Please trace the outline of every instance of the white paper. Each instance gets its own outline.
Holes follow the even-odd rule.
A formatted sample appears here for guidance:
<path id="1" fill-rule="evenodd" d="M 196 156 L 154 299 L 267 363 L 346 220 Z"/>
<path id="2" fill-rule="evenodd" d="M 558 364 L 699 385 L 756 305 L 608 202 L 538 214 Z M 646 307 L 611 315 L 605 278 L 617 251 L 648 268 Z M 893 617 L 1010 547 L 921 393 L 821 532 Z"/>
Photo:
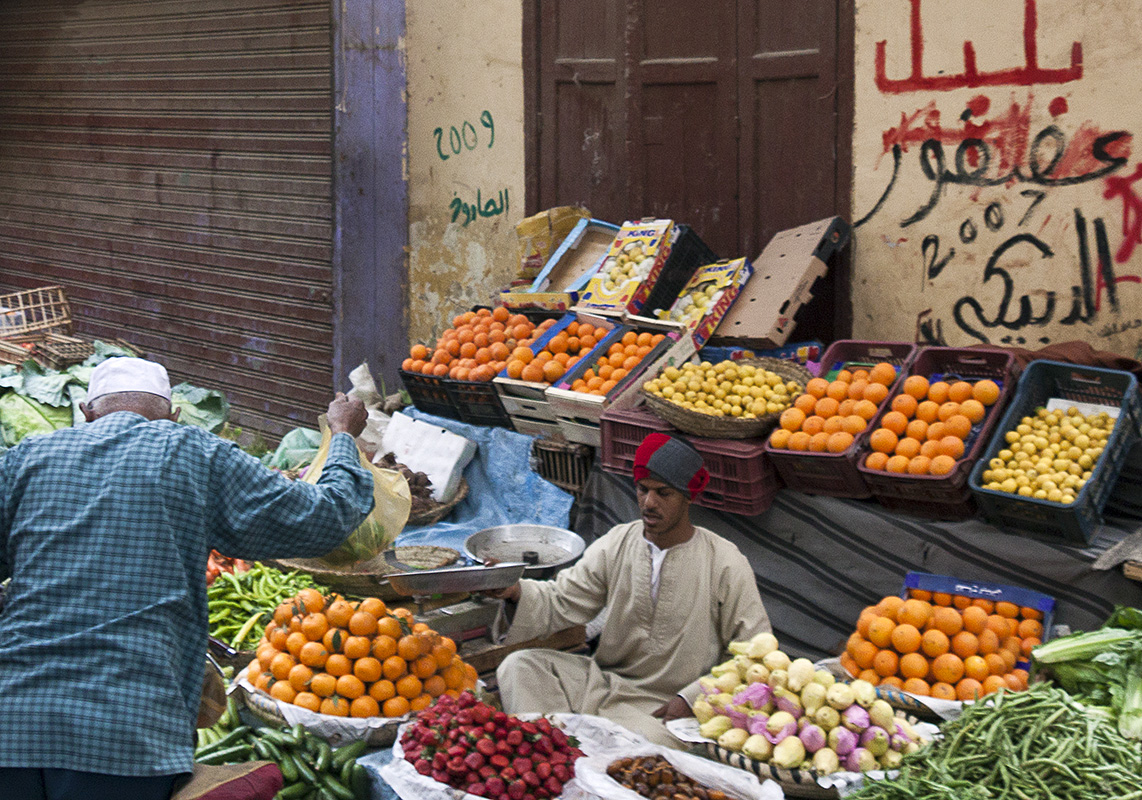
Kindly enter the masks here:
<path id="1" fill-rule="evenodd" d="M 556 714 L 549 717 L 554 724 L 579 740 L 579 748 L 586 754 L 575 763 L 575 777 L 565 785 L 559 800 L 612 800 L 618 798 L 644 800 L 641 796 L 622 787 L 606 774 L 606 767 L 616 759 L 634 755 L 662 755 L 682 771 L 712 788 L 722 789 L 738 800 L 781 800 L 784 792 L 770 780 L 763 786 L 755 775 L 716 762 L 654 745 L 644 738 L 606 719 L 588 715 Z M 400 739 L 404 732 L 403 725 L 394 744 L 392 762 L 380 768 L 380 774 L 402 800 L 487 800 L 478 796 L 462 792 L 419 773 L 404 759 Z M 520 720 L 536 719 L 539 715 L 517 715 Z"/>
<path id="2" fill-rule="evenodd" d="M 398 462 L 415 472 L 424 472 L 431 481 L 432 495 L 437 502 L 445 502 L 454 496 L 464 469 L 476 454 L 476 443 L 443 428 L 419 421 L 399 412 L 393 415 L 384 431 L 381 446 L 376 452 L 374 463 L 378 463 L 385 454 L 391 452 Z"/>
<path id="3" fill-rule="evenodd" d="M 288 725 L 300 723 L 309 730 L 326 739 L 334 746 L 369 738 L 374 732 L 385 728 L 398 726 L 407 720 L 407 716 L 400 718 L 374 717 L 365 718 L 345 717 L 337 717 L 316 713 L 300 707 L 271 698 L 263 693 L 262 701 L 271 700 Z M 242 676 L 236 683 L 248 696 L 259 691 Z"/>
<path id="4" fill-rule="evenodd" d="M 1089 416 L 1105 412 L 1111 419 L 1117 419 L 1121 410 L 1120 406 L 1112 406 L 1068 400 L 1060 398 L 1050 398 L 1046 405 L 1048 411 L 1065 411 L 1074 406 L 1082 415 Z"/>

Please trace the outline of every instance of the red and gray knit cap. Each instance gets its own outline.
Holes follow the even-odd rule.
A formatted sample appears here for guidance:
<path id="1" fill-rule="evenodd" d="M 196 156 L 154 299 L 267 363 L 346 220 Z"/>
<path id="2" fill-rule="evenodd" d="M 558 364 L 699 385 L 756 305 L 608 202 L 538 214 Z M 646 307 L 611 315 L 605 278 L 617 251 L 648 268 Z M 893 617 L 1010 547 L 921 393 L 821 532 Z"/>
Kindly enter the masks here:
<path id="1" fill-rule="evenodd" d="M 709 480 L 709 474 L 703 465 L 703 458 L 692 445 L 683 439 L 657 432 L 647 435 L 636 451 L 633 472 L 635 482 L 648 478 L 660 480 L 678 491 L 688 492 L 692 501 L 705 488 Z"/>

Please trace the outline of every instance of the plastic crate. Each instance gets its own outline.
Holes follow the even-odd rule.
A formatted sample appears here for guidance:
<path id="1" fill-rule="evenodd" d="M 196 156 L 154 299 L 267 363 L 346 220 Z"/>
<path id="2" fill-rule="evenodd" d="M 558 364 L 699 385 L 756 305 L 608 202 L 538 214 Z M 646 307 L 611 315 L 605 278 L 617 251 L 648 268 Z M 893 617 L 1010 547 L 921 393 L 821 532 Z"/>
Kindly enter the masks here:
<path id="1" fill-rule="evenodd" d="M 1138 429 L 1142 408 L 1136 378 L 1129 372 L 1050 361 L 1038 360 L 1030 363 L 1018 381 L 1013 398 L 989 441 L 987 448 L 971 472 L 969 486 L 986 519 L 997 525 L 1079 544 L 1087 544 L 1100 523 L 1103 509 L 1124 462 L 1139 434 Z M 1054 398 L 1119 407 L 1120 411 L 1118 420 L 1088 481 L 1069 505 L 988 489 L 982 485 L 982 474 L 988 463 L 1006 444 L 1004 435 L 1015 428 L 1019 420 Z"/>
<path id="2" fill-rule="evenodd" d="M 804 493 L 850 498 L 867 498 L 873 495 L 857 466 L 857 452 L 872 430 L 871 426 L 855 438 L 853 444 L 844 453 L 814 452 L 802 452 L 773 448 L 766 444 L 766 452 L 787 487 Z M 822 357 L 820 377 L 828 377 L 829 373 L 844 368 L 869 366 L 886 361 L 897 368 L 897 381 L 890 387 L 889 396 L 898 388 L 916 353 L 916 346 L 910 343 L 850 340 L 840 340 L 829 346 Z M 888 402 L 887 396 L 878 409 L 878 414 L 882 413 Z"/>
<path id="3" fill-rule="evenodd" d="M 946 347 L 932 347 L 920 350 L 908 370 L 908 375 L 921 375 L 932 380 L 947 380 L 959 378 L 972 382 L 985 379 L 994 380 L 1001 388 L 999 399 L 986 410 L 985 418 L 974 427 L 966 442 L 966 452 L 948 475 L 904 475 L 866 468 L 864 462 L 871 449 L 866 438 L 857 451 L 857 465 L 874 498 L 886 508 L 928 518 L 953 520 L 972 517 L 977 511 L 968 482 L 970 471 L 985 447 L 1013 390 L 1015 363 L 1014 356 L 1010 352 Z M 887 404 L 870 423 L 869 430 L 878 429 L 882 417 L 889 410 L 892 400 L 902 392 L 902 385 L 888 395 Z"/>
<path id="4" fill-rule="evenodd" d="M 461 419 L 460 413 L 446 384 L 446 378 L 431 376 L 397 370 L 415 408 L 425 413 L 457 420 Z"/>
<path id="5" fill-rule="evenodd" d="M 663 432 L 682 437 L 689 441 L 702 456 L 710 477 L 708 486 L 694 501 L 696 505 L 737 514 L 751 516 L 762 513 L 770 507 L 779 487 L 776 474 L 769 459 L 765 457 L 763 439 L 730 440 L 695 437 L 681 433 L 644 408 L 619 410 L 610 409 L 602 415 L 602 466 L 606 471 L 632 477 L 635 453 L 645 436 L 653 432 Z"/>
<path id="6" fill-rule="evenodd" d="M 595 453 L 594 448 L 581 444 L 568 443 L 548 438 L 539 438 L 532 442 L 533 463 L 536 472 L 546 480 L 579 498 L 589 476 Z"/>
<path id="7" fill-rule="evenodd" d="M 505 410 L 495 386 L 490 382 L 479 382 L 452 380 L 444 380 L 444 385 L 449 394 L 462 422 L 478 425 L 512 428 L 512 422 Z"/>
<path id="8" fill-rule="evenodd" d="M 679 233 L 659 277 L 642 307 L 642 310 L 651 311 L 664 308 L 669 309 L 699 267 L 719 261 L 718 257 L 701 239 L 693 229 L 684 224 L 677 224 Z"/>

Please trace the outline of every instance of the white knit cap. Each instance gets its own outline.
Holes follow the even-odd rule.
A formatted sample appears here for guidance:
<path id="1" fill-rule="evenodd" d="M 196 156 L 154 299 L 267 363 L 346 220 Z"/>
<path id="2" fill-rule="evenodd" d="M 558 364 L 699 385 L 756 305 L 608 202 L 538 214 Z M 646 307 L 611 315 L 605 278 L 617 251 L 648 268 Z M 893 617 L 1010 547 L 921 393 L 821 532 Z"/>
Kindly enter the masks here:
<path id="1" fill-rule="evenodd" d="M 158 363 L 139 358 L 127 357 L 112 357 L 102 362 L 93 369 L 87 392 L 87 403 L 107 394 L 126 392 L 141 392 L 157 395 L 169 401 L 171 397 L 171 387 L 166 369 Z"/>

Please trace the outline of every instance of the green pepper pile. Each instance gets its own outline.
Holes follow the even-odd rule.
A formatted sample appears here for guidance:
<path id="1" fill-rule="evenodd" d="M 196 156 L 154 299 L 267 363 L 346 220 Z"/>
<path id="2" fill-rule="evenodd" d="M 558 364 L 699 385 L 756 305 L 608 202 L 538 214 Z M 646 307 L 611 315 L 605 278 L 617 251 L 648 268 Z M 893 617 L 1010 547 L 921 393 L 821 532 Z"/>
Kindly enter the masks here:
<path id="1" fill-rule="evenodd" d="M 282 603 L 294 598 L 301 589 L 313 587 L 323 590 L 310 575 L 296 571 L 286 573 L 256 562 L 247 571 L 236 573 L 222 572 L 207 589 L 210 635 L 225 642 L 236 650 L 252 650 L 257 646 L 266 625 L 271 621 L 274 610 Z"/>

